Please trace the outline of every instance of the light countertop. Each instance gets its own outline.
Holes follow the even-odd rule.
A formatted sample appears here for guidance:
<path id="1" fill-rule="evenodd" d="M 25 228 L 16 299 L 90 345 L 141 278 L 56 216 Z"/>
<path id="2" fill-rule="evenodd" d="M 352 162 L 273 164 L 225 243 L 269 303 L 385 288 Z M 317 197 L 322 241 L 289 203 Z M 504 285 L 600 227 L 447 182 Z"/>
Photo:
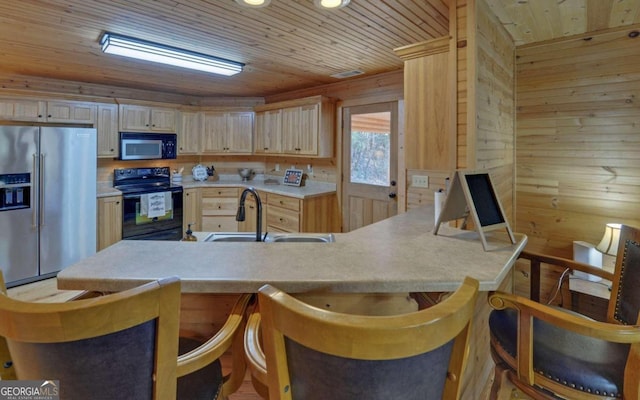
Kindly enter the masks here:
<path id="1" fill-rule="evenodd" d="M 332 243 L 193 242 L 153 241 L 121 241 L 98 253 L 58 273 L 58 285 L 60 289 L 81 289 L 101 291 L 120 291 L 154 279 L 175 275 L 181 278 L 183 292 L 224 293 L 256 292 L 263 284 L 270 283 L 287 292 L 305 292 L 313 290 L 362 293 L 427 292 L 454 291 L 466 275 L 479 279 L 481 291 L 496 290 L 527 243 L 527 236 L 516 234 L 516 244 L 501 240 L 499 232 L 486 234 L 491 250 L 485 252 L 477 233 L 441 226 L 438 235 L 433 235 L 434 213 L 430 205 L 393 217 L 348 233 L 336 234 L 336 241 Z"/>
<path id="2" fill-rule="evenodd" d="M 277 184 L 266 183 L 274 180 L 272 179 L 267 181 L 261 176 L 248 181 L 242 181 L 238 176 L 223 175 L 204 181 L 195 181 L 190 177 L 184 176 L 181 185 L 185 189 L 193 188 L 224 187 L 237 187 L 241 188 L 252 187 L 263 191 L 302 199 L 336 193 L 336 185 L 332 183 L 310 181 L 306 181 L 304 186 L 298 187 L 285 185 L 281 183 L 282 178 L 276 180 Z M 97 186 L 97 198 L 121 195 L 122 193 L 113 187 L 112 183 L 108 182 L 99 182 Z"/>

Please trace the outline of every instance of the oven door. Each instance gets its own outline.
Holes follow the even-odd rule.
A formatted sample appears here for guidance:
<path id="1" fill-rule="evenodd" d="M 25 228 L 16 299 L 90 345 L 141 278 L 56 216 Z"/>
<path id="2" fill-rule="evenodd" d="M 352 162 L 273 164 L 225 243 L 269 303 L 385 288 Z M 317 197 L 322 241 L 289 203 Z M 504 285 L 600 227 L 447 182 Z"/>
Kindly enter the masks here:
<path id="1" fill-rule="evenodd" d="M 136 240 L 182 240 L 183 212 L 182 188 L 173 188 L 170 192 L 132 193 L 123 195 L 123 222 L 122 233 L 123 239 Z"/>

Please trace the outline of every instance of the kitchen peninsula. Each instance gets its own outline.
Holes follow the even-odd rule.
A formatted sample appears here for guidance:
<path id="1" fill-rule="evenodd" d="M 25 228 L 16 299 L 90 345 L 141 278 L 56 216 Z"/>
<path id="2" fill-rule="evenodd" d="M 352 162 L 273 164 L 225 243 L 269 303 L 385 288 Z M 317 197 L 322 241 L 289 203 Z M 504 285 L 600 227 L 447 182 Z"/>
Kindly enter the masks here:
<path id="1" fill-rule="evenodd" d="M 476 232 L 443 227 L 437 236 L 433 234 L 434 216 L 433 207 L 424 206 L 345 234 L 337 234 L 334 243 L 192 242 L 140 241 L 122 241 L 62 271 L 58 276 L 59 289 L 80 289 L 96 291 L 121 291 L 154 279 L 175 275 L 181 277 L 183 293 L 234 293 L 255 292 L 266 282 L 292 293 L 319 290 L 356 293 L 439 292 L 455 290 L 465 276 L 470 276 L 480 281 L 480 291 L 496 290 L 510 271 L 515 260 L 526 244 L 526 236 L 518 235 L 516 245 L 489 235 L 493 249 L 485 252 Z"/>
<path id="2" fill-rule="evenodd" d="M 515 244 L 493 232 L 486 236 L 492 250 L 485 252 L 477 233 L 441 226 L 438 236 L 433 234 L 434 220 L 434 207 L 424 206 L 345 234 L 337 234 L 334 243 L 194 242 L 122 241 L 62 271 L 58 276 L 59 289 L 81 289 L 102 292 L 121 291 L 161 277 L 176 275 L 182 279 L 183 300 L 188 308 L 194 297 L 222 296 L 226 294 L 255 292 L 266 282 L 288 292 L 373 293 L 446 292 L 455 290 L 467 275 L 479 280 L 481 292 L 477 301 L 471 336 L 467 369 L 463 378 L 463 399 L 475 399 L 485 386 L 493 369 L 489 349 L 487 292 L 501 288 L 510 291 L 512 266 L 527 242 L 527 236 L 516 234 Z M 199 315 L 188 310 L 182 315 Z"/>

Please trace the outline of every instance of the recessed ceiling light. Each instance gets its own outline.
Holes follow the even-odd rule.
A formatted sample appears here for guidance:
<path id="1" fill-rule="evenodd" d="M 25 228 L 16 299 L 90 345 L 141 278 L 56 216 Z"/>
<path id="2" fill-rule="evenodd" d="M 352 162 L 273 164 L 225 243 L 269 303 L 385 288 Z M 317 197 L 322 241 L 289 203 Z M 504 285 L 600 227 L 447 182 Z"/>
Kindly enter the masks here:
<path id="1" fill-rule="evenodd" d="M 360 70 L 349 70 L 351 71 L 346 71 L 338 73 L 331 75 L 330 76 L 334 78 L 342 79 L 360 75 L 364 74 L 364 72 Z"/>
<path id="2" fill-rule="evenodd" d="M 271 0 L 235 0 L 238 4 L 245 7 L 256 8 L 260 8 L 265 7 L 269 5 Z"/>
<path id="3" fill-rule="evenodd" d="M 347 6 L 350 2 L 350 0 L 314 0 L 314 4 L 319 8 L 326 9 L 338 9 Z"/>

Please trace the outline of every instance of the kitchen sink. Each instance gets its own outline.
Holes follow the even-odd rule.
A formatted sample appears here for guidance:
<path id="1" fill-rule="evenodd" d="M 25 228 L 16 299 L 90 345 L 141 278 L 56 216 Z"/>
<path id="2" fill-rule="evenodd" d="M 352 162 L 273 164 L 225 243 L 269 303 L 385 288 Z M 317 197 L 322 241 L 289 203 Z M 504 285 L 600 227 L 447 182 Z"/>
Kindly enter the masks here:
<path id="1" fill-rule="evenodd" d="M 256 242 L 256 233 L 244 232 L 216 232 L 208 235 L 204 240 L 206 242 Z"/>
<path id="2" fill-rule="evenodd" d="M 304 242 L 319 243 L 327 243 L 335 241 L 335 236 L 330 233 L 270 233 L 263 237 L 264 242 L 271 243 L 300 243 Z M 256 234 L 249 232 L 216 232 L 208 235 L 204 240 L 206 242 L 256 242 Z"/>
<path id="3" fill-rule="evenodd" d="M 274 234 L 268 237 L 267 241 L 278 243 L 280 242 L 284 243 L 285 242 L 299 242 L 297 243 L 306 242 L 316 242 L 325 243 L 334 242 L 335 238 L 333 234 L 319 234 L 315 233 L 311 234 L 303 234 L 292 233 L 288 234 Z"/>

